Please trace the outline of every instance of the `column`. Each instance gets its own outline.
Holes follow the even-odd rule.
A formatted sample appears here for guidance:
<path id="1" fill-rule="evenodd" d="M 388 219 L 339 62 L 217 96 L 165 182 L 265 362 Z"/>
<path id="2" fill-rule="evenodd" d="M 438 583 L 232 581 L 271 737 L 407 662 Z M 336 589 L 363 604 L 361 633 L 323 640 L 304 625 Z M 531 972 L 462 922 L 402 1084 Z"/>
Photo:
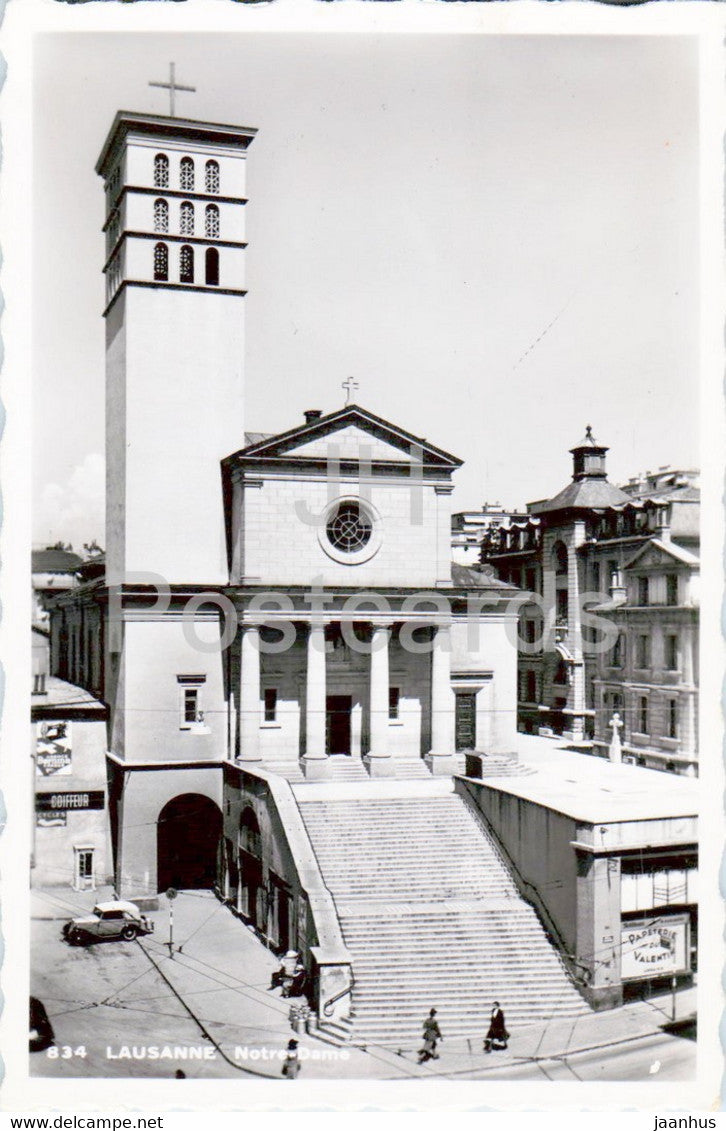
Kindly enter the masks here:
<path id="1" fill-rule="evenodd" d="M 239 711 L 239 724 L 240 746 L 238 760 L 242 762 L 258 762 L 261 757 L 259 747 L 260 721 L 260 673 L 259 626 L 254 624 L 242 624 Z"/>
<path id="2" fill-rule="evenodd" d="M 375 623 L 372 627 L 370 665 L 370 683 L 369 714 L 370 736 L 369 750 L 365 760 L 371 776 L 393 773 L 393 762 L 390 755 L 389 738 L 389 649 L 391 625 Z"/>
<path id="3" fill-rule="evenodd" d="M 451 630 L 449 624 L 435 627 L 432 651 L 431 684 L 431 749 L 426 760 L 432 773 L 451 773 L 454 765 L 455 744 L 454 733 L 454 697 L 451 687 Z"/>
<path id="4" fill-rule="evenodd" d="M 305 753 L 303 759 L 303 770 L 307 776 L 318 776 L 327 770 L 326 737 L 326 674 L 325 627 L 323 623 L 311 623 L 308 630 L 307 651 L 305 725 Z"/>
<path id="5" fill-rule="evenodd" d="M 681 634 L 682 664 L 682 681 L 684 688 L 679 696 L 679 735 L 681 752 L 685 754 L 697 754 L 696 737 L 696 693 L 693 689 L 694 679 L 693 635 L 691 627 L 687 625 Z"/>

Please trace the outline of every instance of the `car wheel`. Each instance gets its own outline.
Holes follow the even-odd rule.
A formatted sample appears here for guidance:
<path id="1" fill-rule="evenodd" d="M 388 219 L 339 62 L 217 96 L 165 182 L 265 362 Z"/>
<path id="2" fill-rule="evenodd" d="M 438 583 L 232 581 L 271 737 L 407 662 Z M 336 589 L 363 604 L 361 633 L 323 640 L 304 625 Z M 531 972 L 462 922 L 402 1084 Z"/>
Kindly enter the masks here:
<path id="1" fill-rule="evenodd" d="M 130 941 L 136 938 L 137 934 L 137 928 L 131 924 L 128 924 L 124 926 L 122 933 L 122 937 L 126 940 Z"/>
<path id="2" fill-rule="evenodd" d="M 83 945 L 86 941 L 86 937 L 84 933 L 78 930 L 73 930 L 69 933 L 68 940 L 72 945 Z"/>

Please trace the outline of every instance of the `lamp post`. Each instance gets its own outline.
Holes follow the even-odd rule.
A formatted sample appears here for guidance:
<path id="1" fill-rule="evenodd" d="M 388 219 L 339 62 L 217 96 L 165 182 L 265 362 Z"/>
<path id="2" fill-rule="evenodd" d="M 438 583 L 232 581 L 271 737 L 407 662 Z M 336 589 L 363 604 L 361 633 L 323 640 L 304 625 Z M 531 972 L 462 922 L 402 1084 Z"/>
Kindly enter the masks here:
<path id="1" fill-rule="evenodd" d="M 173 951 L 173 901 L 176 897 L 178 893 L 172 886 L 166 892 L 167 899 L 169 900 L 169 942 L 168 940 L 169 954 L 172 960 L 174 956 Z"/>

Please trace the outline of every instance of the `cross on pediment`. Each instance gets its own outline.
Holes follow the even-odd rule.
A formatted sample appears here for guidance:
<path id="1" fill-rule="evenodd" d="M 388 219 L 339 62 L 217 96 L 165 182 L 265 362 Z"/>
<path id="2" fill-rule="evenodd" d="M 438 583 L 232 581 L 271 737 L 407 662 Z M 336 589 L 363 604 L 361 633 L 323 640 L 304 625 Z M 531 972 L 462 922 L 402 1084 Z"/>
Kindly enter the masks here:
<path id="1" fill-rule="evenodd" d="M 348 377 L 342 384 L 341 386 L 346 392 L 346 405 L 350 403 L 353 392 L 359 388 L 358 382 L 352 377 Z"/>
<path id="2" fill-rule="evenodd" d="M 147 85 L 168 90 L 170 98 L 170 116 L 175 117 L 175 95 L 177 91 L 196 92 L 196 87 L 184 85 L 176 82 L 175 77 L 175 62 L 170 62 L 170 78 L 168 83 L 163 82 L 151 81 Z"/>

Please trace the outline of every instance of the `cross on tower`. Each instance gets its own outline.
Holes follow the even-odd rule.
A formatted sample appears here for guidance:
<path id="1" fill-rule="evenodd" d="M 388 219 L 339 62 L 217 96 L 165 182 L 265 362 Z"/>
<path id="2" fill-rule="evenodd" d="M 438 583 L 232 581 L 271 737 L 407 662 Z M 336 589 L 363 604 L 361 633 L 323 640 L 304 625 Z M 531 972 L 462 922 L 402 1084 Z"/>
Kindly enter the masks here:
<path id="1" fill-rule="evenodd" d="M 358 389 L 359 386 L 357 381 L 353 377 L 349 377 L 342 383 L 341 387 L 346 390 L 346 405 L 350 403 L 352 392 Z"/>
<path id="2" fill-rule="evenodd" d="M 176 91 L 196 92 L 196 88 L 192 86 L 187 86 L 175 82 L 175 62 L 170 62 L 170 79 L 168 83 L 150 81 L 148 85 L 169 90 L 170 100 L 170 116 L 175 117 L 175 95 Z"/>

